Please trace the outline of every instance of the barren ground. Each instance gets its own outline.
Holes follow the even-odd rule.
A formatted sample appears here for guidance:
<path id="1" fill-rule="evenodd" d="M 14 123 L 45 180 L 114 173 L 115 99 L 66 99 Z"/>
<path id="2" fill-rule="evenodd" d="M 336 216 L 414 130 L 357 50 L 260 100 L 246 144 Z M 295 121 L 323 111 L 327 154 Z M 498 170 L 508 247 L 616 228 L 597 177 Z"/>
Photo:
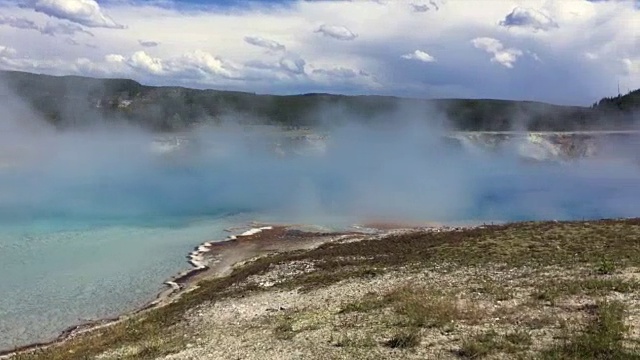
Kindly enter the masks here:
<path id="1" fill-rule="evenodd" d="M 461 230 L 437 231 L 431 229 L 385 230 L 384 234 L 335 236 L 296 250 L 263 256 L 235 267 L 223 277 L 200 279 L 197 287 L 165 306 L 136 315 L 110 326 L 78 335 L 55 346 L 16 355 L 15 359 L 295 359 L 465 358 L 528 359 L 640 359 L 640 219 L 584 222 L 520 223 Z"/>

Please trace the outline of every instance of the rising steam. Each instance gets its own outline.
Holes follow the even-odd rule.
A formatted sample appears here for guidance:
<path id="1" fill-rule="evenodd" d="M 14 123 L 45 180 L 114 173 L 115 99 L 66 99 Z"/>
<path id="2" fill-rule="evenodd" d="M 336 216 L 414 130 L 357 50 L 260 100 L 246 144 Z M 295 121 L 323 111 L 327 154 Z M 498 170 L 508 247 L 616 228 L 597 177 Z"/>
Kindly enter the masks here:
<path id="1" fill-rule="evenodd" d="M 435 110 L 431 114 L 417 113 L 406 107 L 373 121 L 364 121 L 345 111 L 327 129 L 327 137 L 322 139 L 294 139 L 256 127 L 249 129 L 234 125 L 234 118 L 225 125 L 194 128 L 173 138 L 159 139 L 157 135 L 132 127 L 100 125 L 81 130 L 56 130 L 4 89 L 0 107 L 3 114 L 0 123 L 0 220 L 7 221 L 70 218 L 89 222 L 130 221 L 142 223 L 161 219 L 216 216 L 237 212 L 269 214 L 284 220 L 312 222 L 322 217 L 340 217 L 354 221 L 375 218 L 434 221 L 568 219 L 638 216 L 640 212 L 640 173 L 630 154 L 639 148 L 632 143 L 615 147 L 618 161 L 603 161 L 598 157 L 564 164 L 523 162 L 518 152 L 522 147 L 515 140 L 492 152 L 452 144 L 442 118 Z M 323 109 L 328 114 L 335 114 L 334 109 Z"/>

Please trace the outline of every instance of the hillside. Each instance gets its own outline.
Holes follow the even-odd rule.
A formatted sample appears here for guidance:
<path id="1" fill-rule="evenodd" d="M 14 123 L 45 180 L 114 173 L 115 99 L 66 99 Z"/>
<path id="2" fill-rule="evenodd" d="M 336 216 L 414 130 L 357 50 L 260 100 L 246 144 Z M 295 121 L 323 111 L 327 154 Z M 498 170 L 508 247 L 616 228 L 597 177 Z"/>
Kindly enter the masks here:
<path id="1" fill-rule="evenodd" d="M 549 130 L 558 131 L 570 130 L 628 128 L 634 120 L 634 111 L 640 109 L 640 90 L 624 96 L 602 99 L 591 107 L 560 106 L 536 102 L 483 99 L 451 99 L 431 100 L 409 99 L 381 96 L 351 96 L 324 94 L 307 94 L 287 96 L 263 95 L 241 92 L 190 89 L 179 87 L 160 87 L 146 86 L 132 80 L 122 79 L 98 79 L 74 76 L 61 77 L 5 71 L 0 73 L 0 83 L 29 104 L 47 120 L 59 127 L 83 126 L 99 119 L 112 122 L 123 121 L 158 131 L 178 131 L 199 122 L 218 122 L 229 116 L 245 121 L 292 126 L 314 126 L 328 121 L 334 123 L 344 118 L 334 114 L 352 114 L 354 118 L 370 121 L 389 119 L 384 116 L 403 109 L 430 122 L 435 109 L 445 114 L 455 129 L 470 131 L 528 130 L 539 131 Z M 8 97 L 9 92 L 5 90 L 0 96 Z"/>
<path id="2" fill-rule="evenodd" d="M 608 111 L 606 110 L 610 110 L 628 112 L 637 111 L 640 107 L 640 89 L 632 91 L 627 94 L 623 96 L 611 97 L 607 97 L 602 99 L 596 103 L 594 103 L 592 107 L 598 109 Z"/>

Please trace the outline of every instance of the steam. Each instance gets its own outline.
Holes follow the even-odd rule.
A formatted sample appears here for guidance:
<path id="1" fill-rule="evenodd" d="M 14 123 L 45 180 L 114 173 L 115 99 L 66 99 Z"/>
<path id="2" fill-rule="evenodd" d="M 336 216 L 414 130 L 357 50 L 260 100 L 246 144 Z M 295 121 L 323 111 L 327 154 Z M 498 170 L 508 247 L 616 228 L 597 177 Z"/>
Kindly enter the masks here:
<path id="1" fill-rule="evenodd" d="M 241 127 L 235 118 L 222 125 L 197 127 L 175 136 L 162 137 L 133 127 L 105 125 L 96 117 L 95 126 L 79 130 L 57 130 L 2 88 L 0 132 L 0 221 L 35 221 L 45 219 L 70 219 L 87 223 L 129 221 L 139 223 L 225 215 L 238 212 L 265 214 L 284 221 L 316 222 L 324 218 L 339 218 L 354 221 L 369 219 L 444 221 L 468 221 L 566 219 L 639 216 L 640 212 L 640 172 L 632 154 L 638 149 L 637 141 L 609 142 L 605 148 L 616 157 L 599 157 L 564 164 L 523 162 L 516 143 L 508 143 L 496 151 L 474 150 L 451 143 L 443 117 L 435 111 L 423 113 L 401 105 L 395 113 L 368 121 L 342 110 L 322 109 L 327 114 L 340 114 L 341 120 L 328 122 L 326 139 L 290 138 L 261 127 Z"/>

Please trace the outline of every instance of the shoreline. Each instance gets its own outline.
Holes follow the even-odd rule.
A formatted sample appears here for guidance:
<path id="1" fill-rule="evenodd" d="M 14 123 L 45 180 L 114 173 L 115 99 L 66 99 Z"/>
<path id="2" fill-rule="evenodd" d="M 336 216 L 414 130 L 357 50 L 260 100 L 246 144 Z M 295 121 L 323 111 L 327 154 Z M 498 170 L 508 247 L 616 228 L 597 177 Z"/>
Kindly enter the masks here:
<path id="1" fill-rule="evenodd" d="M 68 326 L 52 339 L 47 341 L 39 341 L 8 349 L 0 349 L 0 359 L 9 359 L 15 355 L 46 348 L 63 343 L 79 335 L 118 323 L 145 312 L 165 306 L 176 300 L 184 293 L 190 291 L 195 284 L 203 278 L 212 278 L 225 276 L 233 267 L 249 260 L 254 256 L 224 263 L 218 270 L 214 266 L 221 262 L 225 250 L 240 246 L 244 243 L 252 244 L 260 241 L 265 232 L 277 232 L 296 231 L 310 239 L 318 239 L 318 245 L 331 240 L 326 237 L 337 237 L 348 234 L 353 235 L 367 235 L 358 230 L 347 232 L 315 232 L 304 230 L 295 230 L 296 225 L 278 225 L 258 226 L 254 223 L 247 226 L 239 226 L 225 230 L 229 232 L 242 229 L 249 229 L 239 233 L 233 234 L 219 241 L 211 240 L 202 243 L 194 247 L 186 256 L 187 262 L 191 267 L 172 276 L 162 283 L 166 288 L 157 292 L 154 298 L 131 310 L 123 312 L 115 316 L 95 319 Z M 278 240 L 268 243 L 275 246 L 267 252 L 289 251 L 284 241 L 278 246 Z M 209 259 L 205 257 L 214 253 Z M 214 250 L 220 250 L 216 255 Z M 321 240 L 323 237 L 328 239 Z"/>
<path id="2" fill-rule="evenodd" d="M 208 267 L 203 262 L 203 254 L 209 252 L 212 244 L 229 242 L 235 240 L 239 237 L 244 237 L 254 235 L 264 230 L 273 229 L 273 226 L 254 228 L 239 234 L 231 235 L 224 239 L 219 241 L 212 240 L 204 242 L 195 247 L 187 256 L 187 262 L 192 267 L 182 271 L 166 280 L 162 283 L 166 288 L 156 293 L 153 299 L 148 301 L 132 310 L 124 312 L 116 316 L 89 320 L 76 324 L 67 327 L 51 340 L 47 341 L 39 341 L 16 347 L 12 349 L 0 349 L 0 359 L 7 359 L 16 354 L 30 351 L 55 345 L 65 341 L 79 334 L 113 324 L 140 313 L 149 310 L 168 304 L 176 295 L 186 290 L 194 276 L 208 269 Z M 238 230 L 245 227 L 237 227 Z"/>
<path id="3" fill-rule="evenodd" d="M 166 288 L 156 293 L 154 298 L 135 308 L 115 316 L 89 320 L 66 327 L 53 340 L 36 342 L 0 351 L 0 360 L 9 359 L 16 355 L 50 347 L 63 343 L 79 335 L 113 325 L 145 312 L 154 310 L 170 304 L 184 294 L 196 288 L 198 281 L 226 276 L 236 267 L 260 256 L 302 249 L 309 249 L 331 241 L 347 240 L 352 236 L 357 241 L 373 235 L 390 234 L 396 231 L 408 231 L 425 230 L 438 232 L 443 231 L 453 231 L 482 226 L 482 225 L 460 226 L 426 222 L 369 221 L 361 224 L 353 224 L 350 231 L 324 231 L 320 228 L 311 231 L 312 225 L 288 224 L 277 224 L 269 225 L 261 223 L 251 222 L 246 226 L 236 226 L 225 231 L 230 232 L 249 229 L 229 236 L 219 241 L 211 240 L 198 244 L 186 256 L 187 262 L 191 267 L 172 276 L 162 283 Z"/>
<path id="4" fill-rule="evenodd" d="M 306 250 L 268 254 L 238 265 L 231 275 L 197 282 L 191 290 L 172 303 L 106 327 L 80 335 L 54 346 L 15 355 L 16 359 L 33 360 L 102 358 L 107 359 L 210 359 L 244 358 L 257 360 L 273 358 L 289 353 L 308 359 L 365 357 L 422 359 L 444 357 L 539 358 L 588 358 L 594 354 L 630 358 L 640 354 L 638 315 L 640 310 L 640 249 L 638 245 L 639 218 L 631 219 L 600 219 L 581 221 L 524 221 L 498 225 L 422 227 L 396 226 L 387 222 L 377 222 L 375 227 L 360 225 L 365 234 L 327 237 L 324 245 Z M 300 227 L 294 229 L 283 226 L 218 246 L 210 253 L 260 245 L 252 254 L 274 248 L 272 244 L 313 238 Z M 410 338 L 411 346 L 396 346 L 398 339 Z M 206 253 L 205 261 L 217 260 Z M 335 230 L 351 230 L 355 226 Z M 220 263 L 212 263 L 220 271 Z"/>
<path id="5" fill-rule="evenodd" d="M 266 230 L 273 230 L 275 226 L 265 226 L 261 227 L 253 227 L 249 230 L 243 232 L 239 234 L 231 235 L 220 241 L 207 241 L 200 244 L 193 249 L 186 257 L 187 263 L 191 265 L 191 268 L 183 271 L 171 277 L 162 283 L 169 287 L 157 294 L 155 299 L 146 304 L 146 308 L 158 306 L 164 301 L 184 290 L 191 284 L 191 282 L 197 275 L 210 269 L 208 262 L 204 258 L 206 254 L 211 252 L 215 244 L 228 243 L 236 240 L 239 238 L 254 236 Z"/>

